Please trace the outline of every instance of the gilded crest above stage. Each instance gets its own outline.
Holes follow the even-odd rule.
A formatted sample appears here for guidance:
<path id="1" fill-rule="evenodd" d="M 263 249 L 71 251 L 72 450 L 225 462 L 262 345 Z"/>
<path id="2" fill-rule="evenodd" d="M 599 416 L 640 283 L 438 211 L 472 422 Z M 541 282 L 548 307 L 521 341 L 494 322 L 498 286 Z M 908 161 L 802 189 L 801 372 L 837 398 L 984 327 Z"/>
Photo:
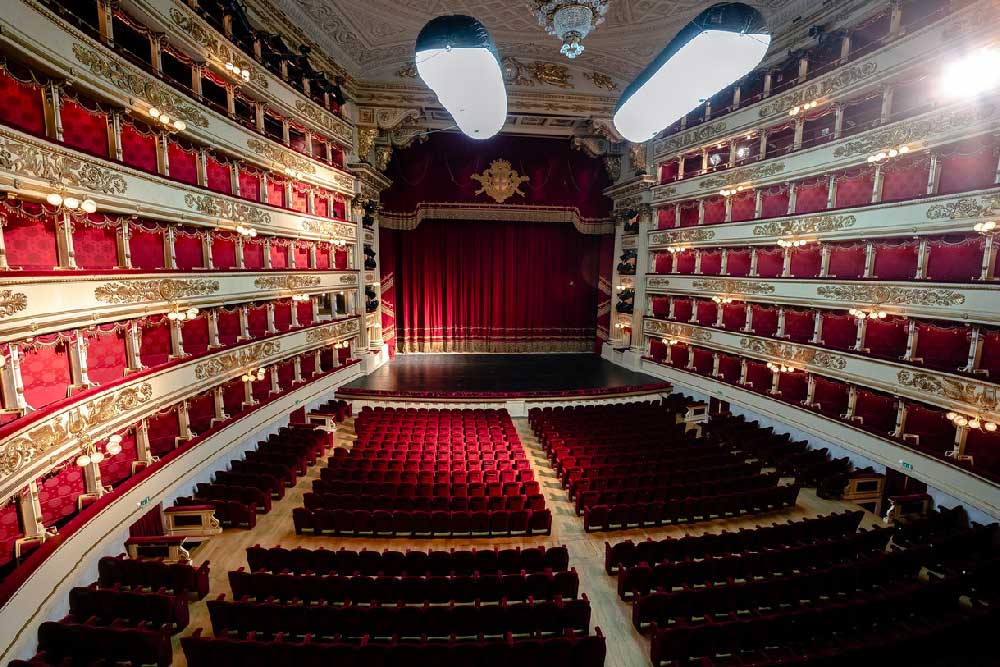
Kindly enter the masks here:
<path id="1" fill-rule="evenodd" d="M 474 174 L 470 177 L 482 185 L 475 193 L 477 195 L 486 194 L 498 203 L 502 203 L 514 195 L 526 196 L 520 187 L 521 184 L 530 181 L 530 176 L 521 176 L 511 165 L 507 160 L 499 159 L 493 161 L 488 169 L 479 174 Z"/>

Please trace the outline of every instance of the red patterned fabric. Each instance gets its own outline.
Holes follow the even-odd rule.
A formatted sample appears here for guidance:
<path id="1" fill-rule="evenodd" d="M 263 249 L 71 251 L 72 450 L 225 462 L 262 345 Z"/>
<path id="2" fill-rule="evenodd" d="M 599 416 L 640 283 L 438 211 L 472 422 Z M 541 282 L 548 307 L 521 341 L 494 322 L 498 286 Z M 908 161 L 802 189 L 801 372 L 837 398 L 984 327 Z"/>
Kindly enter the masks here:
<path id="1" fill-rule="evenodd" d="M 826 312 L 822 313 L 822 344 L 827 347 L 843 350 L 848 350 L 855 345 L 857 338 L 857 327 L 858 321 L 854 316 Z"/>
<path id="2" fill-rule="evenodd" d="M 712 351 L 700 348 L 694 348 L 693 352 L 694 362 L 694 370 L 701 375 L 710 376 L 713 370 L 714 364 L 714 359 Z"/>
<path id="3" fill-rule="evenodd" d="M 73 234 L 73 242 L 76 264 L 82 269 L 113 269 L 118 265 L 117 251 L 117 231 L 115 226 L 109 225 L 98 226 L 81 223 L 75 223 Z"/>
<path id="4" fill-rule="evenodd" d="M 700 266 L 702 275 L 719 275 L 721 271 L 721 263 L 722 251 L 718 250 L 702 250 Z"/>
<path id="5" fill-rule="evenodd" d="M 0 123 L 11 126 L 37 136 L 43 136 L 45 132 L 44 110 L 42 89 L 34 85 L 21 83 L 15 79 L 5 70 L 0 67 L 0 98 L 6 102 L 0 106 Z M 1 560 L 4 553 L 0 553 Z"/>
<path id="6" fill-rule="evenodd" d="M 723 311 L 723 328 L 732 331 L 742 330 L 745 325 L 746 317 L 746 304 L 740 303 L 731 303 L 722 305 Z"/>
<path id="7" fill-rule="evenodd" d="M 708 327 L 714 325 L 717 317 L 717 304 L 711 301 L 703 301 L 699 300 L 697 303 L 697 315 L 696 320 L 699 325 Z"/>
<path id="8" fill-rule="evenodd" d="M 777 308 L 772 308 L 756 305 L 752 305 L 752 324 L 751 329 L 754 334 L 759 336 L 772 337 L 777 333 L 778 313 Z"/>
<path id="9" fill-rule="evenodd" d="M 152 323 L 143 327 L 141 331 L 140 354 L 141 361 L 144 366 L 152 368 L 166 363 L 171 353 L 170 330 L 170 323 L 165 317 L 155 318 L 150 318 Z"/>
<path id="10" fill-rule="evenodd" d="M 687 202 L 679 204 L 680 214 L 680 227 L 687 227 L 699 225 L 699 207 L 697 202 Z"/>
<path id="11" fill-rule="evenodd" d="M 673 254 L 668 252 L 663 252 L 654 254 L 654 272 L 657 274 L 666 274 L 671 272 L 673 263 Z"/>
<path id="12" fill-rule="evenodd" d="M 334 259 L 335 261 L 334 268 L 339 270 L 348 269 L 348 252 L 346 247 L 339 247 L 334 249 Z"/>
<path id="13" fill-rule="evenodd" d="M 290 360 L 278 364 L 278 377 L 279 385 L 283 391 L 291 388 L 293 382 L 294 374 L 293 362 Z"/>
<path id="14" fill-rule="evenodd" d="M 693 304 L 691 299 L 677 298 L 673 298 L 674 310 L 674 321 L 685 322 L 690 321 L 693 311 Z"/>
<path id="15" fill-rule="evenodd" d="M 77 512 L 77 499 L 84 491 L 84 486 L 82 469 L 71 463 L 61 470 L 38 485 L 39 500 L 43 523 L 48 526 L 55 524 Z"/>
<path id="16" fill-rule="evenodd" d="M 147 129 L 127 123 L 121 123 L 121 145 L 123 162 L 127 165 L 139 170 L 153 174 L 158 173 L 157 148 L 157 136 Z"/>
<path id="17" fill-rule="evenodd" d="M 874 171 L 871 167 L 848 171 L 837 176 L 836 197 L 835 204 L 836 208 L 844 208 L 864 206 L 870 205 L 872 199 L 874 184 Z"/>
<path id="18" fill-rule="evenodd" d="M 657 217 L 657 229 L 663 229 L 674 228 L 676 221 L 676 215 L 673 207 L 666 207 L 658 209 Z"/>
<path id="19" fill-rule="evenodd" d="M 58 266 L 58 258 L 54 222 L 46 216 L 39 219 L 33 219 L 16 211 L 6 212 L 7 222 L 3 230 L 8 263 L 10 267 L 28 270 L 50 270 Z"/>
<path id="20" fill-rule="evenodd" d="M 924 365 L 950 372 L 955 372 L 966 366 L 971 342 L 971 333 L 968 328 L 960 326 L 948 327 L 939 327 L 925 323 L 918 323 L 917 328 L 917 340 L 915 356 L 923 361 Z"/>
<path id="21" fill-rule="evenodd" d="M 131 227 L 129 243 L 132 266 L 139 269 L 158 269 L 164 267 L 164 245 L 163 230 L 158 227 L 152 230 L 143 228 Z"/>
<path id="22" fill-rule="evenodd" d="M 729 355 L 720 353 L 719 358 L 719 374 L 724 381 L 736 384 L 739 380 L 741 369 L 741 364 L 740 359 Z"/>
<path id="23" fill-rule="evenodd" d="M 316 196 L 314 199 L 314 214 L 321 217 L 331 217 L 331 210 L 329 205 L 329 201 L 326 197 Z"/>
<path id="24" fill-rule="evenodd" d="M 867 320 L 867 325 L 864 341 L 864 345 L 872 355 L 895 359 L 901 358 L 906 351 L 907 331 L 907 321 L 902 318 L 888 318 L 886 319 L 873 319 Z"/>
<path id="25" fill-rule="evenodd" d="M 928 245 L 929 249 L 927 269 L 927 277 L 931 280 L 945 282 L 969 282 L 979 278 L 984 257 L 985 247 L 985 239 L 979 235 L 954 242 L 943 240 L 930 241 Z"/>
<path id="26" fill-rule="evenodd" d="M 260 194 L 261 185 L 260 176 L 260 172 L 251 168 L 242 165 L 239 167 L 238 178 L 241 198 L 258 203 L 261 199 Z"/>
<path id="27" fill-rule="evenodd" d="M 206 184 L 208 188 L 213 191 L 226 194 L 232 194 L 232 182 L 230 168 L 228 164 L 219 161 L 209 154 L 206 161 Z"/>
<path id="28" fill-rule="evenodd" d="M 990 135 L 985 135 L 953 144 L 941 150 L 940 173 L 938 195 L 951 194 L 995 186 L 998 160 L 998 140 Z"/>
<path id="29" fill-rule="evenodd" d="M 670 297 L 654 296 L 652 299 L 652 312 L 654 317 L 661 318 L 667 318 L 669 311 L 669 305 Z"/>
<path id="30" fill-rule="evenodd" d="M 806 214 L 826 210 L 829 192 L 829 180 L 826 176 L 796 182 L 796 193 L 795 214 Z"/>
<path id="31" fill-rule="evenodd" d="M 331 247 L 330 243 L 320 242 L 316 244 L 316 268 L 321 270 L 330 269 L 332 268 L 331 261 Z"/>
<path id="32" fill-rule="evenodd" d="M 147 419 L 150 450 L 154 456 L 162 456 L 173 450 L 176 445 L 176 439 L 180 434 L 178 417 L 175 409 L 171 408 L 164 412 L 153 416 Z"/>
<path id="33" fill-rule="evenodd" d="M 813 401 L 819 412 L 829 417 L 837 418 L 846 413 L 849 400 L 849 391 L 847 386 L 840 382 L 825 379 L 820 377 L 816 377 Z"/>
<path id="34" fill-rule="evenodd" d="M 281 269 L 288 268 L 288 250 L 289 244 L 272 237 L 270 245 L 270 260 L 272 269 Z"/>
<path id="35" fill-rule="evenodd" d="M 217 312 L 217 322 L 219 341 L 222 346 L 230 346 L 235 345 L 240 334 L 240 318 L 238 309 L 230 310 L 221 307 Z"/>
<path id="36" fill-rule="evenodd" d="M 102 484 L 106 486 L 114 486 L 131 476 L 131 463 L 137 459 L 137 454 L 134 434 L 132 429 L 122 433 L 121 452 L 114 456 L 107 456 L 99 465 Z"/>
<path id="37" fill-rule="evenodd" d="M 237 264 L 236 259 L 236 241 L 234 237 L 217 233 L 213 233 L 211 243 L 212 262 L 215 269 L 223 270 L 236 268 Z"/>
<path id="38" fill-rule="evenodd" d="M 694 273 L 696 261 L 694 250 L 686 250 L 682 252 L 676 253 L 675 257 L 676 267 L 676 272 L 683 275 L 689 275 Z"/>
<path id="39" fill-rule="evenodd" d="M 205 264 L 204 260 L 202 240 L 200 236 L 191 236 L 185 233 L 177 232 L 174 237 L 174 249 L 177 268 L 180 270 L 191 270 L 197 268 L 204 268 Z"/>
<path id="40" fill-rule="evenodd" d="M 783 185 L 779 185 L 762 190 L 761 195 L 762 199 L 761 214 L 760 218 L 766 218 L 783 217 L 788 215 L 789 197 L 789 191 L 787 186 Z"/>
<path id="41" fill-rule="evenodd" d="M 657 338 L 652 338 L 650 341 L 650 355 L 654 361 L 662 362 L 666 359 L 668 351 L 667 345 L 663 343 L 661 339 Z"/>
<path id="42" fill-rule="evenodd" d="M 337 356 L 338 366 L 344 366 L 347 362 L 350 357 L 351 352 L 351 348 L 339 348 L 337 351 Z"/>
<path id="43" fill-rule="evenodd" d="M 252 394 L 255 400 L 259 401 L 263 401 L 267 399 L 271 390 L 270 370 L 265 375 L 264 379 L 262 380 L 252 382 Z"/>
<path id="44" fill-rule="evenodd" d="M 291 301 L 280 301 L 275 303 L 274 308 L 274 320 L 275 328 L 279 331 L 287 331 L 291 326 Z"/>
<path id="45" fill-rule="evenodd" d="M 922 450 L 933 451 L 942 453 L 954 449 L 955 426 L 948 420 L 944 411 L 936 409 L 929 409 L 916 404 L 908 404 L 903 430 L 903 434 L 912 434 L 919 437 L 918 447 Z"/>
<path id="46" fill-rule="evenodd" d="M 291 201 L 289 203 L 289 208 L 302 213 L 307 213 L 308 209 L 308 192 L 306 188 L 301 186 L 293 185 Z"/>
<path id="47" fill-rule="evenodd" d="M 754 218 L 756 202 L 756 196 L 753 191 L 747 190 L 731 197 L 731 221 L 734 222 L 748 221 Z"/>
<path id="48" fill-rule="evenodd" d="M 223 392 L 223 396 L 225 413 L 230 417 L 234 417 L 240 414 L 243 410 L 242 406 L 245 396 L 245 392 L 244 383 L 239 380 L 235 380 L 224 385 Z"/>
<path id="49" fill-rule="evenodd" d="M 925 154 L 912 154 L 893 159 L 882 168 L 883 177 L 882 194 L 881 201 L 886 202 L 902 201 L 919 198 L 926 196 L 930 162 L 929 157 Z"/>
<path id="50" fill-rule="evenodd" d="M 874 393 L 860 388 L 857 393 L 855 416 L 860 417 L 861 422 L 865 429 L 882 434 L 892 433 L 895 427 L 896 415 L 896 401 L 894 397 Z"/>
<path id="51" fill-rule="evenodd" d="M 23 350 L 20 364 L 24 387 L 24 400 L 36 410 L 66 397 L 71 380 L 69 355 L 66 343 L 59 343 L 53 346 L 37 346 Z"/>
<path id="52" fill-rule="evenodd" d="M 995 383 L 1000 377 L 1000 331 L 993 331 L 985 330 L 981 332 L 982 347 L 981 356 L 977 368 L 987 371 L 986 377 Z"/>
<path id="53" fill-rule="evenodd" d="M 782 275 L 784 262 L 784 251 L 780 248 L 772 249 L 757 249 L 757 276 L 764 278 L 779 277 Z"/>
<path id="54" fill-rule="evenodd" d="M 63 142 L 67 145 L 87 153 L 105 158 L 109 157 L 109 140 L 107 116 L 103 113 L 91 110 L 67 97 L 62 97 L 60 112 L 63 130 Z"/>
<path id="55" fill-rule="evenodd" d="M 256 340 L 262 338 L 266 335 L 267 329 L 267 315 L 265 306 L 250 306 L 247 310 L 247 318 L 249 335 Z"/>
<path id="56" fill-rule="evenodd" d="M 270 174 L 267 180 L 267 203 L 273 206 L 282 207 L 286 207 L 285 197 L 284 180 L 279 179 Z"/>
<path id="57" fill-rule="evenodd" d="M 898 244 L 886 242 L 875 243 L 874 277 L 884 280 L 911 280 L 915 278 L 918 261 L 919 241 L 909 241 Z"/>
<path id="58" fill-rule="evenodd" d="M 715 224 L 725 222 L 725 217 L 726 207 L 725 198 L 720 196 L 706 198 L 704 205 L 704 224 Z"/>
<path id="59" fill-rule="evenodd" d="M 312 324 L 313 320 L 313 313 L 312 304 L 309 302 L 302 302 L 296 304 L 297 309 L 298 321 L 301 326 L 308 326 Z"/>
<path id="60" fill-rule="evenodd" d="M 303 269 L 310 268 L 310 250 L 311 242 L 296 242 L 294 245 L 295 267 L 299 269 Z"/>
<path id="61" fill-rule="evenodd" d="M 243 257 L 245 270 L 261 270 L 264 266 L 264 243 L 255 241 L 251 242 L 243 240 Z"/>
<path id="62" fill-rule="evenodd" d="M 822 262 L 822 250 L 818 245 L 814 244 L 813 245 L 792 249 L 790 255 L 790 276 L 797 278 L 814 278 L 819 276 Z"/>
<path id="63" fill-rule="evenodd" d="M 680 368 L 686 367 L 689 360 L 689 353 L 688 346 L 684 343 L 677 343 L 669 347 L 670 348 L 668 357 L 670 365 Z"/>
<path id="64" fill-rule="evenodd" d="M 794 372 L 792 373 L 782 373 L 779 377 L 778 388 L 781 400 L 791 403 L 797 404 L 802 402 L 807 398 L 808 384 L 808 378 L 806 373 L 800 372 Z"/>
<path id="65" fill-rule="evenodd" d="M 749 276 L 751 265 L 751 251 L 747 249 L 742 250 L 730 250 L 727 254 L 727 275 L 734 276 Z"/>
<path id="66" fill-rule="evenodd" d="M 830 250 L 830 256 L 828 273 L 830 277 L 839 278 L 861 278 L 864 274 L 866 251 L 864 244 L 854 245 L 831 245 Z"/>
<path id="67" fill-rule="evenodd" d="M 196 436 L 205 432 L 211 428 L 211 422 L 214 417 L 214 393 L 210 391 L 193 398 L 188 401 L 188 412 L 190 428 Z"/>
<path id="68" fill-rule="evenodd" d="M 8 503 L 0 507 L 0 567 L 2 567 L 12 560 L 14 555 L 14 544 L 17 539 L 23 536 L 23 532 L 20 530 L 17 505 Z M 4 94 L 2 86 L 0 86 L 0 95 Z M 0 77 L 0 84 L 4 80 Z"/>
<path id="69" fill-rule="evenodd" d="M 315 358 L 313 354 L 307 354 L 302 356 L 300 360 L 301 373 L 303 378 L 307 379 L 312 376 L 315 368 Z"/>
<path id="70" fill-rule="evenodd" d="M 749 388 L 758 393 L 767 393 L 771 391 L 773 380 L 773 374 L 771 370 L 767 368 L 766 364 L 762 362 L 747 360 L 746 364 L 747 368 L 746 383 Z"/>
<path id="71" fill-rule="evenodd" d="M 975 470 L 986 473 L 995 479 L 1000 473 L 1000 431 L 992 433 L 972 429 L 967 435 L 965 453 L 974 458 L 973 465 Z"/>
<path id="72" fill-rule="evenodd" d="M 335 199 L 333 204 L 333 208 L 332 217 L 342 220 L 346 220 L 346 202 L 341 199 Z"/>
<path id="73" fill-rule="evenodd" d="M 185 353 L 190 354 L 200 354 L 208 350 L 209 342 L 209 336 L 208 317 L 205 315 L 200 315 L 194 319 L 183 322 L 181 327 L 182 331 L 182 336 Z"/>
<path id="74" fill-rule="evenodd" d="M 104 332 L 98 330 L 96 334 L 88 337 L 87 358 L 88 376 L 91 381 L 101 384 L 105 384 L 116 381 L 124 377 L 127 366 L 127 360 L 125 342 L 121 333 L 116 331 Z"/>
<path id="75" fill-rule="evenodd" d="M 810 342 L 813 336 L 815 323 L 815 316 L 813 311 L 800 311 L 785 308 L 785 336 L 793 342 L 806 343 Z"/>
<path id="76" fill-rule="evenodd" d="M 168 149 L 169 173 L 172 179 L 185 183 L 193 185 L 197 185 L 198 181 L 197 156 L 197 151 L 188 150 L 173 140 L 168 140 Z"/>

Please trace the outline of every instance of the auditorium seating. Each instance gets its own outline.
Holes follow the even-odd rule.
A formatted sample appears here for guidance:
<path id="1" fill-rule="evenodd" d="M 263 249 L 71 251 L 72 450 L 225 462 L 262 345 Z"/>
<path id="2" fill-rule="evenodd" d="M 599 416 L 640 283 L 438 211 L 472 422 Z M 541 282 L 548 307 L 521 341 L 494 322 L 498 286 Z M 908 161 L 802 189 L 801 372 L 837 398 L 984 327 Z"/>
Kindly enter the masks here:
<path id="1" fill-rule="evenodd" d="M 436 511 L 319 509 L 295 508 L 292 513 L 296 534 L 370 535 L 384 537 L 403 536 L 441 537 L 462 536 L 470 537 L 550 534 L 552 522 L 551 512 L 547 509 L 537 510 L 452 511 L 440 510 Z"/>
<path id="2" fill-rule="evenodd" d="M 70 614 L 76 618 L 86 619 L 96 617 L 105 622 L 118 618 L 129 619 L 133 621 L 144 621 L 157 628 L 172 626 L 174 633 L 187 627 L 189 617 L 187 600 L 182 594 L 175 595 L 160 591 L 123 590 L 118 584 L 110 588 L 99 588 L 96 583 L 88 587 L 74 587 L 69 594 Z"/>
<path id="3" fill-rule="evenodd" d="M 107 588 L 117 585 L 127 586 L 133 589 L 167 590 L 177 595 L 185 591 L 200 600 L 208 593 L 209 579 L 209 562 L 196 567 L 188 563 L 179 563 L 165 564 L 162 560 L 128 559 L 123 555 L 102 557 L 98 562 L 99 586 Z"/>

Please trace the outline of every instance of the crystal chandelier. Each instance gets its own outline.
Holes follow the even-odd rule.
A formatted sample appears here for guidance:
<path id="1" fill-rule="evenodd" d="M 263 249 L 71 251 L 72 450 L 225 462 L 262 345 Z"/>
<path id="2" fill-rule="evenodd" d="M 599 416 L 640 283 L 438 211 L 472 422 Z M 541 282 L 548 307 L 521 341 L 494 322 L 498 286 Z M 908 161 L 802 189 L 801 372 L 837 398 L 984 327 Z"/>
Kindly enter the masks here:
<path id="1" fill-rule="evenodd" d="M 549 34 L 557 36 L 563 40 L 562 53 L 573 60 L 584 51 L 582 41 L 592 29 L 604 22 L 605 16 L 608 10 L 608 0 L 533 0 L 532 5 L 539 23 Z"/>

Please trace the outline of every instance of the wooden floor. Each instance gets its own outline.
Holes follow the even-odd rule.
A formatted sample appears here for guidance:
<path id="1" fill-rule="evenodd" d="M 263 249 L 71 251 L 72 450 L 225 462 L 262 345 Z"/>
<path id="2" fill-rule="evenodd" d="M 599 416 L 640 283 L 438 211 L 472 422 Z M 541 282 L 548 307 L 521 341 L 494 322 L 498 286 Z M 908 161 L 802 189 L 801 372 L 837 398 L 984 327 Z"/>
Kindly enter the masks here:
<path id="1" fill-rule="evenodd" d="M 259 517 L 255 530 L 228 529 L 192 554 L 196 564 L 211 561 L 211 586 L 208 598 L 223 593 L 232 596 L 226 572 L 247 565 L 245 548 L 252 545 L 318 548 L 339 548 L 404 549 L 480 548 L 498 545 L 568 545 L 571 566 L 576 568 L 580 576 L 580 590 L 589 596 L 592 608 L 592 625 L 600 627 L 607 637 L 607 667 L 640 667 L 649 664 L 649 641 L 634 629 L 630 621 L 630 606 L 618 598 L 615 578 L 606 575 L 603 568 L 605 541 L 617 542 L 627 538 L 635 540 L 730 530 L 849 509 L 858 509 L 854 504 L 820 499 L 810 489 L 802 490 L 795 510 L 735 520 L 719 520 L 686 526 L 591 533 L 582 532 L 582 518 L 576 516 L 525 419 L 514 419 L 549 508 L 554 512 L 552 536 L 478 539 L 355 538 L 296 536 L 292 524 L 291 511 L 302 504 L 303 493 L 311 489 L 312 480 L 318 478 L 323 462 L 312 468 L 294 489 L 289 489 L 282 501 L 275 503 L 270 513 Z M 191 624 L 180 636 L 202 626 L 209 635 L 211 628 L 206 605 L 203 601 L 191 605 Z M 337 434 L 337 443 L 348 443 L 354 438 L 353 421 L 349 420 Z M 174 666 L 187 667 L 178 639 L 175 638 Z M 874 525 L 878 518 L 868 513 L 863 525 Z"/>

